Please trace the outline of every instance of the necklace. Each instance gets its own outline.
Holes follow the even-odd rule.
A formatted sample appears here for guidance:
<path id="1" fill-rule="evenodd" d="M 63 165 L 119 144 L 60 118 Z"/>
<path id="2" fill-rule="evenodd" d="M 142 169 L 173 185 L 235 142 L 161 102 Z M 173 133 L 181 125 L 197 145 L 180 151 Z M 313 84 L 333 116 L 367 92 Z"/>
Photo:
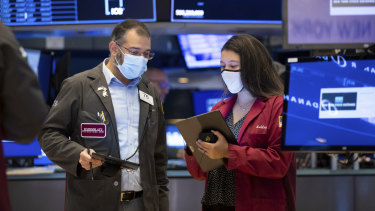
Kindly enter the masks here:
<path id="1" fill-rule="evenodd" d="M 253 102 L 252 101 L 248 103 L 243 106 L 242 107 L 240 103 L 238 103 L 238 105 L 242 111 L 246 111 Z"/>

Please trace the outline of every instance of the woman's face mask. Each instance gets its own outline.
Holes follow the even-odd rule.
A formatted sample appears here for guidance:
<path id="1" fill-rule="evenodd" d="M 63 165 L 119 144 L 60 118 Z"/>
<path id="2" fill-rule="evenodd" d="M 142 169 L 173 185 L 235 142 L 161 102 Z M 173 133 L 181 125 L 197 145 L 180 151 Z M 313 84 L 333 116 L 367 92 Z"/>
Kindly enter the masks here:
<path id="1" fill-rule="evenodd" d="M 122 64 L 120 66 L 119 62 L 115 56 L 115 59 L 117 63 L 118 64 L 115 64 L 120 71 L 125 77 L 129 79 L 133 79 L 137 78 L 143 74 L 147 69 L 147 65 L 148 59 L 147 59 L 142 56 L 137 56 L 123 53 L 120 47 L 119 46 L 120 51 L 124 56 L 124 60 Z"/>
<path id="2" fill-rule="evenodd" d="M 241 78 L 240 71 L 238 70 L 235 71 L 231 70 L 223 69 L 221 75 L 229 91 L 233 94 L 235 94 L 239 92 L 243 89 L 243 84 Z"/>
<path id="3" fill-rule="evenodd" d="M 235 94 L 239 92 L 243 89 L 243 82 L 242 84 L 240 69 L 241 69 L 240 60 L 240 55 L 235 52 L 231 50 L 223 50 L 221 53 L 221 58 L 220 62 L 222 71 L 221 70 L 221 75 L 229 91 L 233 94 Z"/>

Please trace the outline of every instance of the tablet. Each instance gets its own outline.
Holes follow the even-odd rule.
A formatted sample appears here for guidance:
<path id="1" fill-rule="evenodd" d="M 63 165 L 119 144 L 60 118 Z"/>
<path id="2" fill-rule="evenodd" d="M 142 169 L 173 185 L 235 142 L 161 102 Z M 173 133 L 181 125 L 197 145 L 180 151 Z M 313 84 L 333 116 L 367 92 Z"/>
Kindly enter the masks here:
<path id="1" fill-rule="evenodd" d="M 203 131 L 216 130 L 221 132 L 229 143 L 238 145 L 235 137 L 226 123 L 219 110 L 213 111 L 196 116 L 177 122 L 176 125 L 178 129 L 183 137 L 186 143 L 192 150 L 193 155 L 201 167 L 202 171 L 207 172 L 214 169 L 218 168 L 224 165 L 223 159 L 211 159 L 203 153 L 200 152 L 196 144 L 196 140 L 199 138 L 199 134 Z"/>
<path id="2" fill-rule="evenodd" d="M 114 157 L 110 156 L 108 156 L 95 152 L 94 151 L 91 155 L 92 158 L 95 159 L 100 160 L 104 162 L 106 162 L 113 165 L 117 165 L 123 168 L 129 169 L 136 170 L 138 169 L 140 165 L 139 164 L 124 160 L 122 160 L 119 158 Z"/>

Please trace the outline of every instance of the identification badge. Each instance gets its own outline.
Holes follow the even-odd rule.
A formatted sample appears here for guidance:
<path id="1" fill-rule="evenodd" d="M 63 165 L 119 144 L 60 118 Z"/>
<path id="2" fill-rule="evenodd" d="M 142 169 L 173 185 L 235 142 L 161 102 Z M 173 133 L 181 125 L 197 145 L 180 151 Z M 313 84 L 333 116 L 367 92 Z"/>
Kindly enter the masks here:
<path id="1" fill-rule="evenodd" d="M 140 99 L 149 104 L 153 106 L 154 104 L 153 97 L 146 93 L 140 90 L 139 91 Z"/>
<path id="2" fill-rule="evenodd" d="M 106 125 L 103 123 L 81 123 L 81 137 L 84 138 L 102 138 L 106 137 Z"/>
<path id="3" fill-rule="evenodd" d="M 282 126 L 282 116 L 279 116 L 279 128 L 283 127 Z"/>

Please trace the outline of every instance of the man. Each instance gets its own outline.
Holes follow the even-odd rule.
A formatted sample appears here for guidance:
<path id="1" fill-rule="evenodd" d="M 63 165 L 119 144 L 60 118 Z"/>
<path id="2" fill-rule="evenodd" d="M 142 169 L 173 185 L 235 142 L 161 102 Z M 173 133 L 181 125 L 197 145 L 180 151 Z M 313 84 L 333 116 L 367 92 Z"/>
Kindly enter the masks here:
<path id="1" fill-rule="evenodd" d="M 169 84 L 169 80 L 167 75 L 165 72 L 158 68 L 148 68 L 148 70 L 142 75 L 146 78 L 155 86 L 160 96 L 162 103 L 164 103 L 165 99 L 169 92 L 170 85 Z M 182 149 L 175 148 L 171 147 L 168 147 L 167 150 L 169 159 L 182 159 L 186 158 L 184 157 L 185 151 Z"/>
<path id="2" fill-rule="evenodd" d="M 159 96 L 153 86 L 141 76 L 147 68 L 147 61 L 155 55 L 150 49 L 151 44 L 149 31 L 143 23 L 133 20 L 128 20 L 119 24 L 114 28 L 109 45 L 110 57 L 93 69 L 78 74 L 64 81 L 61 90 L 52 107 L 39 139 L 42 148 L 50 159 L 67 171 L 67 188 L 65 206 L 65 211 L 76 210 L 101 210 L 112 211 L 127 210 L 168 211 L 168 180 L 166 174 L 167 159 L 165 133 L 165 124 Z M 141 164 L 137 170 L 131 170 L 114 165 L 109 162 L 104 163 L 91 157 L 93 152 Z"/>
<path id="3" fill-rule="evenodd" d="M 164 103 L 165 97 L 168 95 L 170 86 L 169 87 L 169 82 L 167 74 L 160 69 L 156 68 L 147 68 L 149 69 L 145 72 L 143 76 L 144 76 L 154 85 L 160 96 L 161 101 Z"/>
<path id="4" fill-rule="evenodd" d="M 37 135 L 47 113 L 47 108 L 42 93 L 39 88 L 37 77 L 28 65 L 25 52 L 16 40 L 11 30 L 0 22 L 0 97 L 0 140 L 12 140 L 21 143 L 30 143 Z M 2 144 L 0 141 L 0 211 L 9 211 L 10 207 L 5 170 L 5 162 L 3 158 L 3 153 Z"/>

